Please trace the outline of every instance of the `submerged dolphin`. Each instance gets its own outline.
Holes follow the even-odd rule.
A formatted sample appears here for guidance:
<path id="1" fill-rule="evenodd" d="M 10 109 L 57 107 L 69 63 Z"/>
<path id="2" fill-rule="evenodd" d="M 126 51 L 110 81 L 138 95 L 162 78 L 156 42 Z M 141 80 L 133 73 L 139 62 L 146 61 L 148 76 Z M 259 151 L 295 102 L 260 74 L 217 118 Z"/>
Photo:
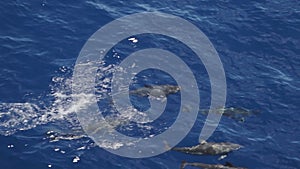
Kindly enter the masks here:
<path id="1" fill-rule="evenodd" d="M 189 154 L 200 155 L 225 155 L 230 152 L 233 151 L 240 149 L 242 147 L 241 145 L 227 142 L 221 142 L 219 143 L 202 141 L 201 143 L 195 146 L 189 147 L 175 147 L 170 150 L 172 150 L 181 152 Z"/>
<path id="2" fill-rule="evenodd" d="M 180 169 L 183 169 L 187 166 L 191 166 L 198 167 L 204 169 L 245 169 L 247 168 L 237 167 L 233 166 L 231 163 L 227 162 L 226 163 L 225 165 L 219 164 L 206 164 L 202 163 L 190 162 L 183 161 L 181 165 Z"/>
<path id="3" fill-rule="evenodd" d="M 151 96 L 155 97 L 160 98 L 164 97 L 170 94 L 174 94 L 181 90 L 179 86 L 171 85 L 145 85 L 144 87 L 134 90 L 130 91 L 129 93 L 133 95 L 136 95 L 144 97 L 145 96 Z"/>
<path id="4" fill-rule="evenodd" d="M 249 110 L 245 108 L 239 107 L 241 108 L 228 107 L 230 108 L 223 108 L 217 109 L 214 111 L 213 112 L 217 113 L 221 113 L 223 115 L 235 120 L 243 122 L 245 121 L 245 117 L 250 116 L 254 114 L 258 114 L 259 112 L 260 111 L 253 110 Z M 209 112 L 209 110 L 199 110 L 204 114 L 208 114 Z"/>

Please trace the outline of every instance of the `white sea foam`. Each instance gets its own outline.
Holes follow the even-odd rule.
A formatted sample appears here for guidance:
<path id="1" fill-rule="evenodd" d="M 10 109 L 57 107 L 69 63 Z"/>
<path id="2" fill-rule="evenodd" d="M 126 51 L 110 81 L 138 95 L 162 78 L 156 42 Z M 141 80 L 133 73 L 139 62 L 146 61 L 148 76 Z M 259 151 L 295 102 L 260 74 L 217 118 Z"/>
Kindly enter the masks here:
<path id="1" fill-rule="evenodd" d="M 32 102 L 20 103 L 0 103 L 0 135 L 11 135 L 19 131 L 31 129 L 39 125 L 46 124 L 55 121 L 66 121 L 73 125 L 70 129 L 69 133 L 59 133 L 53 136 L 58 140 L 68 140 L 77 139 L 83 137 L 73 137 L 71 138 L 69 134 L 80 134 L 84 135 L 84 131 L 78 132 L 79 131 L 74 132 L 72 128 L 80 128 L 79 122 L 76 118 L 75 113 L 76 111 L 89 105 L 95 95 L 78 94 L 75 96 L 71 91 L 72 80 L 64 73 L 68 72 L 66 66 L 59 70 L 64 75 L 53 77 L 52 82 L 50 86 L 51 90 L 49 94 L 39 97 L 42 99 L 32 99 Z M 108 132 L 115 130 L 116 127 L 123 125 L 128 125 L 130 121 L 138 121 L 144 123 L 149 122 L 149 120 L 146 113 L 137 110 L 133 108 L 123 109 L 123 112 L 114 113 L 105 117 L 105 118 L 108 123 L 95 125 L 93 129 L 93 123 L 90 130 L 95 130 L 95 131 L 104 129 Z M 124 71 L 113 65 L 100 67 L 96 77 L 100 79 L 95 88 L 96 98 L 100 101 L 103 99 L 107 99 L 110 97 L 108 93 L 110 86 L 111 78 L 105 76 L 116 71 Z M 135 143 L 121 142 L 117 142 L 113 144 L 105 140 L 101 143 L 98 142 L 99 146 L 113 149 L 117 149 L 125 145 L 130 145 Z M 115 111 L 112 109 L 104 108 L 99 111 Z M 120 89 L 122 93 L 129 89 Z M 50 99 L 52 101 L 44 101 L 43 98 Z M 72 139 L 63 139 L 65 136 Z M 76 98 L 76 103 L 75 101 L 71 98 Z M 145 124 L 143 127 L 147 127 Z"/>

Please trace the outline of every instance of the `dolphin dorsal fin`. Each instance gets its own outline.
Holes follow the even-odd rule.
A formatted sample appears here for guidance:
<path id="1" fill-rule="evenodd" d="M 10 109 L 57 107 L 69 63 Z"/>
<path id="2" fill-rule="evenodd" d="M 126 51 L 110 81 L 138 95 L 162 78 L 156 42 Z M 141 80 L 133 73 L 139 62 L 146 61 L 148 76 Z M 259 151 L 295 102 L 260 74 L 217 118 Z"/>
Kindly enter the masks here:
<path id="1" fill-rule="evenodd" d="M 227 162 L 226 161 L 225 166 L 232 167 L 234 167 L 233 164 L 229 163 L 231 162 Z"/>
<path id="2" fill-rule="evenodd" d="M 180 169 L 184 169 L 186 165 L 187 161 L 183 160 L 181 164 Z"/>

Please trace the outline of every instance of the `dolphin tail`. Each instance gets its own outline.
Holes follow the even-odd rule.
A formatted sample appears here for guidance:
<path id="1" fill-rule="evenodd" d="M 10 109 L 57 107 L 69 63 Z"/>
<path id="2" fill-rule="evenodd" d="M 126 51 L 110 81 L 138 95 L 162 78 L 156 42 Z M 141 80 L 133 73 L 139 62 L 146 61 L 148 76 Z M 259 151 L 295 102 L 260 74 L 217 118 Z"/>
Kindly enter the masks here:
<path id="1" fill-rule="evenodd" d="M 153 87 L 153 86 L 148 84 L 144 84 L 144 87 L 147 88 L 152 89 Z"/>
<path id="2" fill-rule="evenodd" d="M 261 114 L 261 110 L 254 110 L 251 112 L 255 115 L 257 115 Z"/>

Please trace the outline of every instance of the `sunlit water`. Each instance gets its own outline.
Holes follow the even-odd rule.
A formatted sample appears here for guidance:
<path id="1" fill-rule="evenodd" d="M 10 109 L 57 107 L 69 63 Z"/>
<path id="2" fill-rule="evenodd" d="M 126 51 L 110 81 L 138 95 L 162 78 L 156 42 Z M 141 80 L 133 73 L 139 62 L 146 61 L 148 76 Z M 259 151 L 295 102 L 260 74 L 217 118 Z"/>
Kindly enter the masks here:
<path id="1" fill-rule="evenodd" d="M 7 2 L 1 2 L 0 51 L 0 155 L 1 169 L 38 168 L 152 168 L 179 168 L 181 161 L 212 163 L 223 163 L 229 161 L 237 166 L 252 168 L 278 168 L 296 169 L 300 167 L 299 151 L 300 147 L 299 126 L 299 101 L 300 69 L 299 50 L 300 3 L 295 1 L 245 2 L 219 1 L 206 1 L 192 2 L 184 1 L 148 2 L 144 1 L 136 2 L 85 1 L 64 3 L 59 1 Z M 87 39 L 102 26 L 116 18 L 129 14 L 143 11 L 157 11 L 169 13 L 185 18 L 197 26 L 209 37 L 219 54 L 225 69 L 228 87 L 227 106 L 244 107 L 262 112 L 257 115 L 247 117 L 243 123 L 224 117 L 210 141 L 227 141 L 237 143 L 245 146 L 240 150 L 232 153 L 224 160 L 219 161 L 217 157 L 188 155 L 170 151 L 158 156 L 147 159 L 128 159 L 111 154 L 98 146 L 84 133 L 76 117 L 75 110 L 88 104 L 90 96 L 84 95 L 73 96 L 71 90 L 73 68 L 79 52 Z M 130 121 L 148 121 L 147 116 L 141 112 L 129 109 L 117 115 L 110 106 L 109 88 L 111 73 L 117 70 L 116 64 L 130 53 L 144 48 L 159 47 L 170 50 L 177 54 L 198 72 L 197 76 L 201 97 L 200 108 L 209 108 L 210 88 L 207 75 L 204 67 L 185 46 L 171 39 L 149 35 L 141 35 L 130 39 L 125 39 L 122 43 L 109 53 L 103 65 L 99 64 L 96 91 L 102 113 L 106 113 L 110 126 L 102 127 L 114 129 L 129 135 L 150 137 L 166 130 L 176 117 L 170 114 L 160 119 L 160 125 L 148 124 L 138 126 Z M 157 72 L 148 75 L 145 71 L 131 88 L 141 87 L 142 83 L 175 83 L 173 79 L 165 74 Z M 197 145 L 199 133 L 205 116 L 200 114 L 192 131 L 179 145 Z M 132 101 L 136 103 L 138 110 L 148 109 L 149 101 L 133 97 Z M 103 140 L 102 147 L 117 149 L 126 144 L 135 144 L 118 142 L 111 144 Z M 169 113 L 176 110 L 178 95 L 170 96 Z M 72 97 L 80 98 L 77 104 L 73 102 Z"/>

